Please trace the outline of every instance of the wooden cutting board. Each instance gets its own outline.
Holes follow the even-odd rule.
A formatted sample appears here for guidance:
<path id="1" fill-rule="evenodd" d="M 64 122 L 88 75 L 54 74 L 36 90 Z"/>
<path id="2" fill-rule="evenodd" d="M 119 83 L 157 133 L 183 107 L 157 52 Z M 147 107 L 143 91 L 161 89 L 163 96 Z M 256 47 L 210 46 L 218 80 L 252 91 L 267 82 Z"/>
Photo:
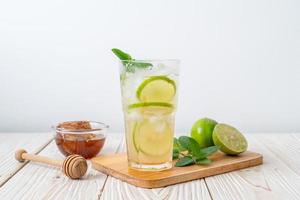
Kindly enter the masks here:
<path id="1" fill-rule="evenodd" d="M 263 160 L 262 155 L 254 152 L 248 151 L 237 156 L 228 156 L 220 152 L 215 153 L 214 155 L 209 158 L 214 161 L 209 165 L 205 166 L 197 165 L 193 165 L 185 167 L 174 167 L 168 170 L 156 172 L 148 171 L 140 171 L 128 168 L 127 159 L 126 154 L 115 154 L 106 156 L 102 156 L 96 157 L 92 159 L 92 164 L 93 168 L 114 177 L 131 184 L 139 187 L 148 188 L 157 188 L 188 181 L 205 177 L 211 176 L 245 168 L 262 164 Z"/>

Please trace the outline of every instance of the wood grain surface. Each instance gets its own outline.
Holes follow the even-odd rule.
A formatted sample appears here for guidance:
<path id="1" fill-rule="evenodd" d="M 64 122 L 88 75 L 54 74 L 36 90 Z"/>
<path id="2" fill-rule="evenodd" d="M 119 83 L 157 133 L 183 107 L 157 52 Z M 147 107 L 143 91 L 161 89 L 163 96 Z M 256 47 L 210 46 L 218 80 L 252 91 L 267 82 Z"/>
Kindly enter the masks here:
<path id="1" fill-rule="evenodd" d="M 97 157 L 92 159 L 92 164 L 94 168 L 102 172 L 126 182 L 134 185 L 139 187 L 148 188 L 155 188 L 167 186 L 188 181 L 233 171 L 262 164 L 262 155 L 252 152 L 246 152 L 237 156 L 228 156 L 220 152 L 218 152 L 209 158 L 213 161 L 210 165 L 204 166 L 198 165 L 194 165 L 183 167 L 174 167 L 168 170 L 161 171 L 157 172 L 150 172 L 134 170 L 129 168 L 128 167 L 126 154 L 119 154 L 104 156 Z"/>
<path id="2" fill-rule="evenodd" d="M 151 189 L 147 189 L 134 186 L 110 176 L 107 176 L 92 169 L 84 180 L 71 180 L 63 176 L 61 171 L 56 168 L 38 164 L 30 163 L 20 167 L 20 163 L 14 160 L 14 151 L 18 148 L 25 147 L 30 153 L 39 151 L 43 149 L 39 154 L 59 158 L 64 157 L 58 152 L 54 143 L 47 145 L 49 141 L 49 137 L 43 134 L 18 134 L 0 133 L 0 181 L 4 177 L 9 177 L 0 188 L 0 199 L 68 199 L 90 199 L 117 200 L 121 199 L 140 200 L 192 200 L 205 199 L 209 200 L 213 199 L 222 200 L 284 200 L 288 199 L 295 200 L 300 199 L 300 134 L 290 134 L 286 133 L 278 134 L 246 134 L 249 144 L 249 150 L 261 153 L 264 157 L 264 164 L 258 166 L 187 182 L 160 188 Z M 123 139 L 121 143 L 122 134 L 115 134 L 106 143 L 102 153 L 107 155 L 116 151 L 120 153 L 125 151 L 125 144 Z"/>
<path id="3" fill-rule="evenodd" d="M 250 149 L 257 152 L 261 152 L 264 156 L 264 161 L 263 165 L 233 172 L 212 177 L 209 177 L 205 179 L 213 199 L 228 200 L 226 199 L 239 200 L 270 200 L 268 199 L 277 200 L 284 200 L 289 199 L 293 200 L 300 199 L 300 150 L 300 143 L 295 136 L 288 134 L 248 134 L 247 137 L 250 145 Z"/>
<path id="4" fill-rule="evenodd" d="M 33 162 L 29 162 L 27 165 L 7 182 L 4 187 L 0 188 L 0 199 L 10 199 L 8 200 L 17 199 L 32 199 L 36 200 L 43 199 L 54 199 L 58 200 L 63 199 L 76 199 L 80 200 L 89 199 L 97 199 L 101 192 L 107 178 L 107 175 L 98 172 L 94 170 L 89 166 L 89 170 L 83 179 L 79 180 L 72 180 L 65 176 L 59 168 Z M 110 154 L 116 151 L 120 143 L 121 138 L 120 135 L 114 134 L 108 134 L 108 136 L 105 145 L 101 154 Z M 58 150 L 54 141 L 39 153 L 42 155 L 58 159 L 63 159 L 65 158 Z"/>
<path id="5" fill-rule="evenodd" d="M 1 162 L 0 169 L 0 187 L 18 171 L 28 163 L 21 163 L 15 160 L 14 154 L 17 149 L 21 148 L 25 148 L 29 151 L 36 153 L 43 149 L 52 140 L 53 136 L 51 133 L 25 133 L 27 134 L 21 133 L 10 133 L 6 134 L 0 134 L 0 164 Z"/>
<path id="6" fill-rule="evenodd" d="M 204 179 L 200 179 L 184 183 L 161 188 L 148 189 L 135 186 L 115 178 L 109 175 L 107 181 L 100 196 L 101 200 L 119 199 L 142 200 L 174 200 L 199 200 L 197 199 L 206 200 L 212 200 L 208 190 L 206 185 Z M 121 145 L 117 153 L 123 153 L 126 149 L 125 139 L 123 138 Z"/>

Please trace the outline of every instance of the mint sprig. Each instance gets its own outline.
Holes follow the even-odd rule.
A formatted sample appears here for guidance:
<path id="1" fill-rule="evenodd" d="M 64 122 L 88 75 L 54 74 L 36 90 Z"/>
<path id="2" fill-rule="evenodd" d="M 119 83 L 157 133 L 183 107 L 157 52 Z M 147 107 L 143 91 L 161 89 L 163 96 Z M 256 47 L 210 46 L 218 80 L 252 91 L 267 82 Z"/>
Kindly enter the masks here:
<path id="1" fill-rule="evenodd" d="M 150 63 L 144 62 L 138 62 L 134 59 L 127 53 L 119 49 L 115 48 L 113 48 L 112 51 L 121 61 L 123 64 L 125 68 L 125 71 L 128 72 L 134 73 L 137 68 L 148 68 L 154 66 Z"/>
<path id="2" fill-rule="evenodd" d="M 191 159 L 193 158 L 189 156 L 185 156 L 180 158 L 179 159 L 176 163 L 175 166 L 177 167 L 181 167 L 191 165 L 195 163 L 193 159 Z"/>
<path id="3" fill-rule="evenodd" d="M 120 60 L 132 60 L 132 57 L 128 54 L 124 52 L 119 49 L 115 48 L 113 48 L 112 51 Z"/>
<path id="4" fill-rule="evenodd" d="M 212 162 L 210 159 L 206 158 L 211 155 L 217 151 L 219 147 L 215 146 L 211 146 L 206 148 L 201 148 L 197 142 L 192 138 L 187 136 L 182 136 L 177 139 L 178 138 L 174 138 L 173 147 L 173 160 L 178 159 L 175 165 L 177 167 L 182 167 L 194 164 L 203 165 L 207 165 L 211 163 Z"/>

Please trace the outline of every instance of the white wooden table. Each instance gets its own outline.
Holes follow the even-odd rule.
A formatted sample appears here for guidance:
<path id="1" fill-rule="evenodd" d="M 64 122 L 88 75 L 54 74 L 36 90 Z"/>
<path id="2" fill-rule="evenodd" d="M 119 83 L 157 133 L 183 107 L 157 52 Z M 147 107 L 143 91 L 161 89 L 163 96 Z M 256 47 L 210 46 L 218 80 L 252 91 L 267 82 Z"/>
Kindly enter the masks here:
<path id="1" fill-rule="evenodd" d="M 19 148 L 23 148 L 27 150 L 31 153 L 36 153 L 56 158 L 64 158 L 60 153 L 52 140 L 52 134 L 40 133 L 25 134 L 19 133 L 0 133 L 0 199 L 6 200 L 17 199 L 55 199 L 59 200 L 64 199 L 110 199 L 135 199 L 139 200 L 146 199 L 152 199 L 157 200 L 164 199 L 180 199 L 184 200 L 201 199 L 229 199 L 227 200 L 260 199 L 273 200 L 280 199 L 289 200 L 300 199 L 300 134 L 247 134 L 250 147 L 249 149 L 263 154 L 264 158 L 264 165 L 206 178 L 158 189 L 146 189 L 138 188 L 96 171 L 90 168 L 87 176 L 81 180 L 71 180 L 65 177 L 58 169 L 40 164 L 34 163 L 28 163 L 22 164 L 14 160 L 14 151 Z M 125 143 L 123 134 L 109 133 L 102 154 L 125 151 Z"/>

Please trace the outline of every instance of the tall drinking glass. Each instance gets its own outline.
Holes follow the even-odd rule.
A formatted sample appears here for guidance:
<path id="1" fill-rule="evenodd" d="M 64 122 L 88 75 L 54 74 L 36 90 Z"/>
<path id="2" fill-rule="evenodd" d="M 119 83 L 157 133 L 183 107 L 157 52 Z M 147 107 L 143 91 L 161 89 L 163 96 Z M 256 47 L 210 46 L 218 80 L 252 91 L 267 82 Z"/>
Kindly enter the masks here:
<path id="1" fill-rule="evenodd" d="M 179 66 L 179 60 L 124 60 L 120 62 L 120 75 L 122 98 L 123 109 L 125 121 L 126 139 L 128 162 L 129 167 L 140 170 L 164 170 L 172 167 L 172 155 L 173 141 L 175 117 L 175 113 L 177 105 Z"/>

